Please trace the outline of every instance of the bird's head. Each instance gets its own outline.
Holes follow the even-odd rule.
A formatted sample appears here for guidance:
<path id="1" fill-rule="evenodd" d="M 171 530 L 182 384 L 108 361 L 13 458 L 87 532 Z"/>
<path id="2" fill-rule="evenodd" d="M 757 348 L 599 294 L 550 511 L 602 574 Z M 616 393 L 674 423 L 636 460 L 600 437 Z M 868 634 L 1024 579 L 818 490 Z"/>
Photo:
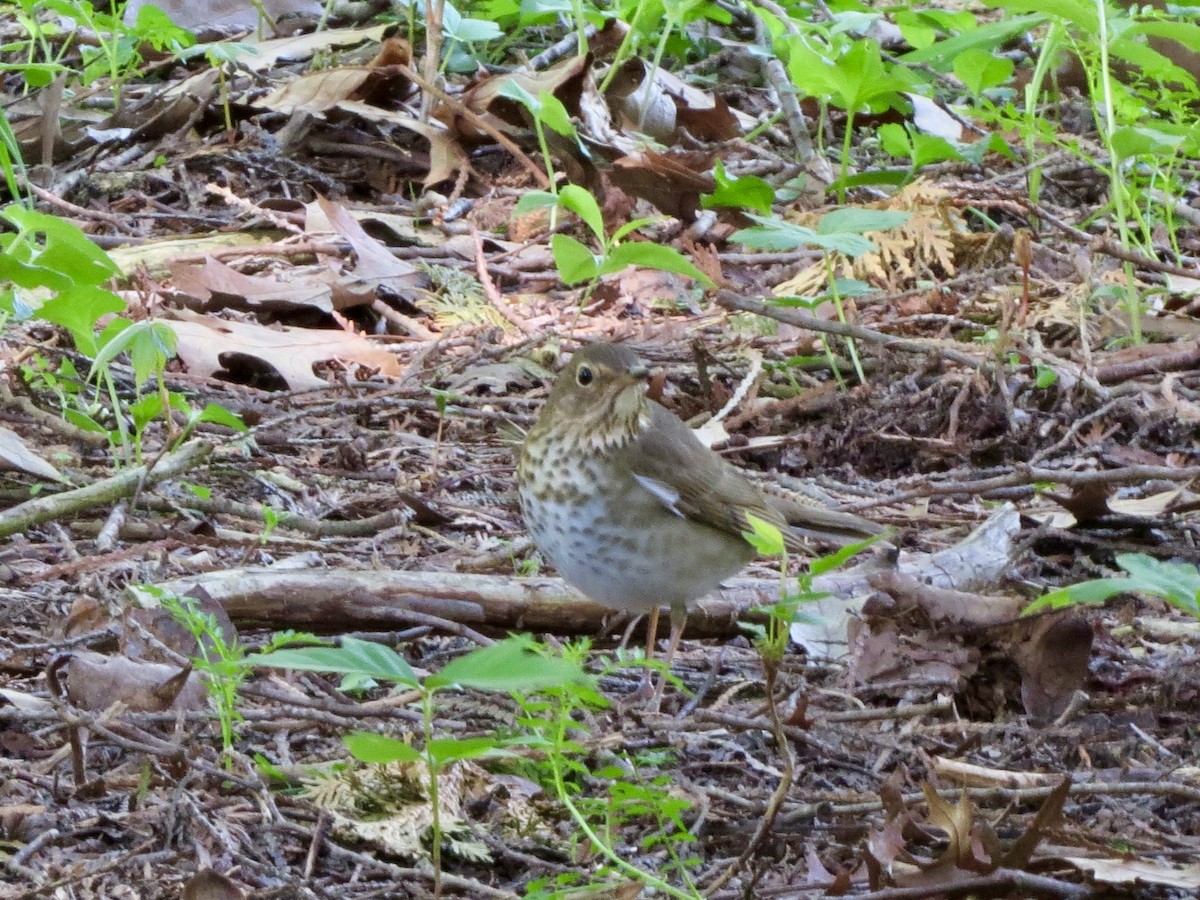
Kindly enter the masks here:
<path id="1" fill-rule="evenodd" d="M 649 424 L 650 402 L 647 396 L 649 369 L 631 349 L 621 345 L 597 343 L 585 347 L 576 352 L 555 381 L 539 420 L 539 426 L 570 432 L 583 445 L 596 449 L 623 444 Z"/>

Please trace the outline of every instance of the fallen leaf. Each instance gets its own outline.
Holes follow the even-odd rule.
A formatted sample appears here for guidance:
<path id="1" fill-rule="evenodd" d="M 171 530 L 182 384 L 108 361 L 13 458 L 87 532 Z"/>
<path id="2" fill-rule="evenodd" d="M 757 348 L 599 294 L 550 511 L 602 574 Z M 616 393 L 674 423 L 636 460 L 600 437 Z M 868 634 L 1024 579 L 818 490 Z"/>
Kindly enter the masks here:
<path id="1" fill-rule="evenodd" d="M 269 328 L 258 324 L 229 321 L 182 312 L 176 314 L 186 319 L 164 320 L 177 336 L 177 353 L 190 372 L 201 377 L 210 377 L 226 368 L 225 356 L 239 353 L 253 357 L 278 374 L 285 384 L 293 390 L 326 387 L 331 383 L 317 374 L 314 365 L 341 362 L 364 367 L 370 371 L 365 377 L 375 374 L 397 378 L 403 371 L 394 355 L 376 347 L 361 335 L 338 331 L 283 327 Z M 353 380 L 366 380 L 355 373 Z"/>
<path id="2" fill-rule="evenodd" d="M 29 448 L 19 434 L 0 426 L 0 468 L 10 468 L 20 470 L 39 477 L 60 481 L 67 481 L 53 466 Z"/>

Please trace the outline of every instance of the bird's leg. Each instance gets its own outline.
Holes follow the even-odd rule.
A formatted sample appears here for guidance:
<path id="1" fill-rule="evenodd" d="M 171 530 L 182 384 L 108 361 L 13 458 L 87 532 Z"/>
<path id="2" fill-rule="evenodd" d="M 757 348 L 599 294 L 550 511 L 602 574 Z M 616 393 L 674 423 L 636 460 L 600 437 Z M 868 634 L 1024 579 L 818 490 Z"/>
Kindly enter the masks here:
<path id="1" fill-rule="evenodd" d="M 654 649 L 658 627 L 660 612 L 659 608 L 655 607 L 646 615 L 646 639 L 644 659 L 648 662 L 653 658 Z M 654 694 L 651 671 L 648 667 L 644 667 L 642 676 L 639 686 L 629 699 L 637 701 L 650 699 Z"/>
<path id="2" fill-rule="evenodd" d="M 647 706 L 647 711 L 658 712 L 667 681 L 670 675 L 670 667 L 681 640 L 683 629 L 686 622 L 687 614 L 686 606 L 682 605 L 678 606 L 672 605 L 671 614 L 671 629 L 668 647 L 663 663 L 664 667 L 659 679 L 657 687 Z"/>

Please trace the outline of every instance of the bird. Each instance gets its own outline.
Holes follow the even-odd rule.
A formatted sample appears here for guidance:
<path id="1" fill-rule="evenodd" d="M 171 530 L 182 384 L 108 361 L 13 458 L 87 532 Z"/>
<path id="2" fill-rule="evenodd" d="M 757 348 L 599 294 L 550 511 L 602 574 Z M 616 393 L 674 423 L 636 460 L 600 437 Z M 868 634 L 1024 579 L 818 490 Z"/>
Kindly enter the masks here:
<path id="1" fill-rule="evenodd" d="M 885 532 L 884 528 L 857 515 L 766 496 L 744 473 L 704 444 L 681 419 L 648 396 L 649 369 L 630 346 L 597 341 L 576 351 L 554 382 L 538 417 L 522 443 L 517 464 L 518 491 L 523 518 L 538 550 L 568 583 L 597 603 L 632 614 L 649 614 L 646 659 L 651 659 L 661 607 L 670 607 L 671 632 L 662 675 L 649 707 L 657 710 L 691 604 L 742 569 L 756 554 L 743 533 L 753 530 L 750 516 L 778 527 L 789 550 L 800 549 L 808 537 L 839 546 Z"/>

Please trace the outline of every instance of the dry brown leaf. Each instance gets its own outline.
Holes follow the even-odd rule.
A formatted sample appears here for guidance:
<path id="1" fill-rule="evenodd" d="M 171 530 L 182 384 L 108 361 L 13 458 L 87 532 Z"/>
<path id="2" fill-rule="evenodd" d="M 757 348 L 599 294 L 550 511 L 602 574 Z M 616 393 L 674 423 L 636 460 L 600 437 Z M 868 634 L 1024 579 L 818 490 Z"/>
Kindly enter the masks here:
<path id="1" fill-rule="evenodd" d="M 886 232 L 870 232 L 865 235 L 876 244 L 877 250 L 851 260 L 840 254 L 833 254 L 836 276 L 869 281 L 882 289 L 893 291 L 912 286 L 923 273 L 931 269 L 941 275 L 952 276 L 956 273 L 955 248 L 960 236 L 967 231 L 960 211 L 949 204 L 949 192 L 918 179 L 887 200 L 870 204 L 866 208 L 910 213 L 909 218 L 904 224 Z M 826 263 L 823 258 L 772 289 L 777 296 L 809 296 L 823 291 L 828 278 Z M 799 219 L 799 224 L 813 225 L 812 217 Z"/>
<path id="2" fill-rule="evenodd" d="M 185 884 L 183 892 L 183 900 L 242 900 L 246 895 L 232 880 L 210 869 L 202 869 Z"/>
<path id="3" fill-rule="evenodd" d="M 104 710 L 117 701 L 132 710 L 150 712 L 172 709 L 195 710 L 205 705 L 206 689 L 198 672 L 174 666 L 137 660 L 122 656 L 108 656 L 90 651 L 76 651 L 67 666 L 68 697 L 74 705 L 91 710 Z"/>
<path id="4" fill-rule="evenodd" d="M 0 426 L 0 469 L 10 468 L 23 471 L 36 476 L 57 481 L 65 481 L 64 477 L 50 464 L 28 447 L 19 434 Z"/>
<path id="5" fill-rule="evenodd" d="M 336 331 L 281 327 L 270 328 L 254 323 L 235 322 L 181 312 L 182 319 L 164 322 L 176 333 L 178 354 L 190 372 L 201 377 L 210 377 L 226 368 L 229 360 L 223 358 L 231 354 L 247 354 L 277 373 L 292 390 L 325 387 L 331 383 L 315 374 L 314 366 L 337 362 L 365 368 L 366 372 L 350 371 L 351 380 L 366 380 L 376 374 L 388 377 L 398 377 L 402 372 L 399 362 L 392 354 L 376 347 L 360 335 Z"/>
<path id="6" fill-rule="evenodd" d="M 369 235 L 355 217 L 339 204 L 319 198 L 316 205 L 332 229 L 348 241 L 356 255 L 354 274 L 357 279 L 377 286 L 386 283 L 396 294 L 418 282 L 419 278 L 416 268 L 411 264 L 397 258 L 380 242 Z"/>
<path id="7" fill-rule="evenodd" d="M 309 58 L 319 51 L 334 48 L 346 48 L 370 41 L 381 42 L 390 26 L 386 24 L 364 28 L 331 29 L 300 34 L 284 38 L 244 42 L 250 44 L 254 52 L 241 56 L 238 61 L 240 65 L 250 71 L 263 72 L 282 62 L 298 62 Z"/>
<path id="8" fill-rule="evenodd" d="M 536 99 L 544 90 L 563 103 L 569 114 L 576 115 L 579 109 L 579 98 L 591 64 L 591 54 L 568 58 L 540 72 L 523 71 L 485 76 L 465 89 L 461 98 L 463 105 L 502 132 L 513 133 L 531 127 L 530 114 L 523 105 L 502 95 L 501 91 L 507 82 L 513 81 Z M 492 140 L 491 136 L 456 112 L 442 108 L 434 114 L 449 126 L 452 133 L 467 143 L 478 143 Z"/>
<path id="9" fill-rule="evenodd" d="M 271 277 L 245 275 L 212 258 L 206 258 L 201 265 L 178 262 L 167 262 L 174 280 L 175 290 L 199 300 L 206 310 L 229 308 L 270 311 L 312 308 L 328 313 L 335 307 L 331 299 L 331 273 L 323 273 L 316 278 L 306 277 L 283 283 Z"/>
<path id="10" fill-rule="evenodd" d="M 423 182 L 426 187 L 451 179 L 470 162 L 467 151 L 445 125 L 435 119 L 425 124 L 404 113 L 371 105 L 361 101 L 347 99 L 337 103 L 338 109 L 351 113 L 371 122 L 397 125 L 424 137 L 430 144 L 430 169 Z"/>
<path id="11" fill-rule="evenodd" d="M 344 100 L 354 97 L 370 78 L 377 77 L 375 71 L 365 66 L 359 66 L 317 71 L 291 79 L 255 101 L 252 105 L 258 108 L 271 110 L 290 115 L 300 110 L 323 118 L 323 113 Z"/>

